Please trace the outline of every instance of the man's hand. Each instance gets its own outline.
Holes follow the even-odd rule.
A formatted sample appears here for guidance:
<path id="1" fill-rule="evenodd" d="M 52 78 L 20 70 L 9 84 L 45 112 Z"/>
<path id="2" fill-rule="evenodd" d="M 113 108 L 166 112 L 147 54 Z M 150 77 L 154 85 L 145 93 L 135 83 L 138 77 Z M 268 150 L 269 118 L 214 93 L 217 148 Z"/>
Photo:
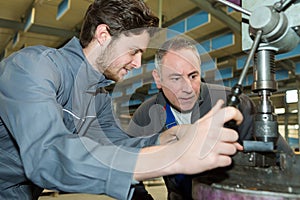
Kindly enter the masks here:
<path id="1" fill-rule="evenodd" d="M 183 125 L 179 125 L 175 126 L 171 127 L 173 128 L 168 129 L 160 134 L 159 139 L 160 144 L 162 145 L 169 144 L 173 143 L 177 141 L 181 138 L 181 133 L 186 132 L 183 129 L 184 125 L 182 126 Z M 187 128 L 189 127 L 188 125 Z"/>
<path id="2" fill-rule="evenodd" d="M 211 111 L 192 125 L 182 125 L 170 130 L 172 131 L 173 137 L 182 137 L 177 141 L 177 139 L 169 140 L 171 144 L 152 147 L 142 149 L 137 162 L 134 176 L 136 180 L 142 180 L 155 177 L 173 174 L 196 174 L 211 169 L 230 165 L 232 160 L 230 156 L 235 154 L 237 150 L 243 150 L 242 146 L 236 142 L 238 138 L 237 132 L 232 129 L 225 128 L 223 124 L 230 120 L 235 120 L 239 125 L 243 118 L 239 110 L 233 107 L 229 107 L 221 108 L 224 102 L 220 100 L 212 109 Z"/>
<path id="3" fill-rule="evenodd" d="M 231 164 L 231 158 L 230 156 L 235 154 L 237 150 L 243 150 L 242 146 L 236 142 L 238 138 L 237 132 L 232 129 L 226 128 L 224 127 L 224 123 L 233 119 L 239 124 L 241 123 L 243 118 L 241 113 L 236 108 L 230 107 L 221 108 L 224 103 L 220 99 L 210 112 L 200 119 L 194 124 L 188 127 L 184 127 L 185 132 L 181 139 L 175 144 L 177 151 L 180 150 L 184 152 L 176 164 L 178 164 L 179 173 L 191 174 L 198 173 L 218 167 L 226 166 Z M 180 127 L 177 131 L 181 132 Z"/>
<path id="4" fill-rule="evenodd" d="M 160 136 L 159 135 L 159 140 L 160 144 L 170 144 L 175 142 L 182 138 L 185 133 L 187 132 L 188 128 L 190 128 L 190 125 L 178 125 L 173 127 L 170 129 L 165 130 L 167 131 L 162 132 Z M 207 118 L 211 117 L 219 108 L 219 106 L 222 106 L 222 102 L 221 100 L 217 102 L 217 103 L 206 115 L 194 123 L 200 123 Z M 242 121 L 238 122 L 240 124 L 241 122 Z"/>

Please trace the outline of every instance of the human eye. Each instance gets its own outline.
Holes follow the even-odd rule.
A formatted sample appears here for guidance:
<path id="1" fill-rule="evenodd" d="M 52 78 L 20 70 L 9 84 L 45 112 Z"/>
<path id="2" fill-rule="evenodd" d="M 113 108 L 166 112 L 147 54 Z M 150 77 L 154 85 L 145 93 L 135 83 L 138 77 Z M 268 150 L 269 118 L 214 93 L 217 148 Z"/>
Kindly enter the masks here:
<path id="1" fill-rule="evenodd" d="M 174 77 L 169 78 L 172 80 L 170 81 L 179 81 L 180 79 L 181 78 L 176 76 Z"/>
<path id="2" fill-rule="evenodd" d="M 197 73 L 193 74 L 191 74 L 190 77 L 191 80 L 194 80 L 198 78 L 199 76 L 199 74 Z"/>
<path id="3" fill-rule="evenodd" d="M 140 49 L 138 49 L 134 48 L 136 49 L 131 49 L 130 52 L 131 55 L 135 55 L 140 52 Z"/>

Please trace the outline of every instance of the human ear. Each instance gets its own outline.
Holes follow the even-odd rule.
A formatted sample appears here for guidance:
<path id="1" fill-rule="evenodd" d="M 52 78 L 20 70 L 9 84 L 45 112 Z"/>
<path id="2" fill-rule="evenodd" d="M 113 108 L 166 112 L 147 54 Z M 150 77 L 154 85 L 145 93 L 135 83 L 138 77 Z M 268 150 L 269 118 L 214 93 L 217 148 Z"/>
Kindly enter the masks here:
<path id="1" fill-rule="evenodd" d="M 109 27 L 105 24 L 102 24 L 98 25 L 95 31 L 95 37 L 98 42 L 101 46 L 105 44 L 105 43 L 111 39 L 111 35 L 109 33 L 107 29 Z"/>
<path id="2" fill-rule="evenodd" d="M 152 71 L 152 75 L 156 84 L 157 88 L 160 89 L 162 88 L 161 79 L 159 72 L 155 69 Z"/>

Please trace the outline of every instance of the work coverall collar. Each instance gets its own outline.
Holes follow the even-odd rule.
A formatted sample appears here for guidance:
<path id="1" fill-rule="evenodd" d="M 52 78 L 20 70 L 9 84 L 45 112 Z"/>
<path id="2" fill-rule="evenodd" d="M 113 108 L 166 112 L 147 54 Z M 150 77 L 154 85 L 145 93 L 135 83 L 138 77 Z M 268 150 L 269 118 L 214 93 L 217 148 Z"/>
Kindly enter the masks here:
<path id="1" fill-rule="evenodd" d="M 83 50 L 78 38 L 74 37 L 61 49 L 67 51 L 68 53 L 75 54 L 74 59 L 76 58 L 78 60 L 73 60 L 70 62 L 82 62 L 79 66 L 78 72 L 76 76 L 76 79 L 80 79 L 80 81 L 75 81 L 80 84 L 82 86 L 78 88 L 83 88 L 88 92 L 93 93 L 100 89 L 112 84 L 113 81 L 106 79 L 106 77 L 101 73 L 93 68 L 93 67 L 89 62 L 83 52 Z M 76 65 L 71 66 L 75 68 Z"/>

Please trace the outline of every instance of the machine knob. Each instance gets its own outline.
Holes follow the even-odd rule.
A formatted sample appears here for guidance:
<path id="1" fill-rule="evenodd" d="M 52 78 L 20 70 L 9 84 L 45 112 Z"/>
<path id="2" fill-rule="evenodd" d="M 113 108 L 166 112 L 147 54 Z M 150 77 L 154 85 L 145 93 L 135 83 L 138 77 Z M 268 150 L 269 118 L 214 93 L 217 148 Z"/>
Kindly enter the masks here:
<path id="1" fill-rule="evenodd" d="M 280 37 L 286 32 L 288 24 L 287 18 L 283 12 L 279 13 L 271 7 L 259 7 L 253 11 L 249 19 L 250 35 L 251 35 L 255 36 L 257 31 L 260 30 L 263 32 L 262 39 L 263 42 L 268 43 L 276 40 Z"/>

